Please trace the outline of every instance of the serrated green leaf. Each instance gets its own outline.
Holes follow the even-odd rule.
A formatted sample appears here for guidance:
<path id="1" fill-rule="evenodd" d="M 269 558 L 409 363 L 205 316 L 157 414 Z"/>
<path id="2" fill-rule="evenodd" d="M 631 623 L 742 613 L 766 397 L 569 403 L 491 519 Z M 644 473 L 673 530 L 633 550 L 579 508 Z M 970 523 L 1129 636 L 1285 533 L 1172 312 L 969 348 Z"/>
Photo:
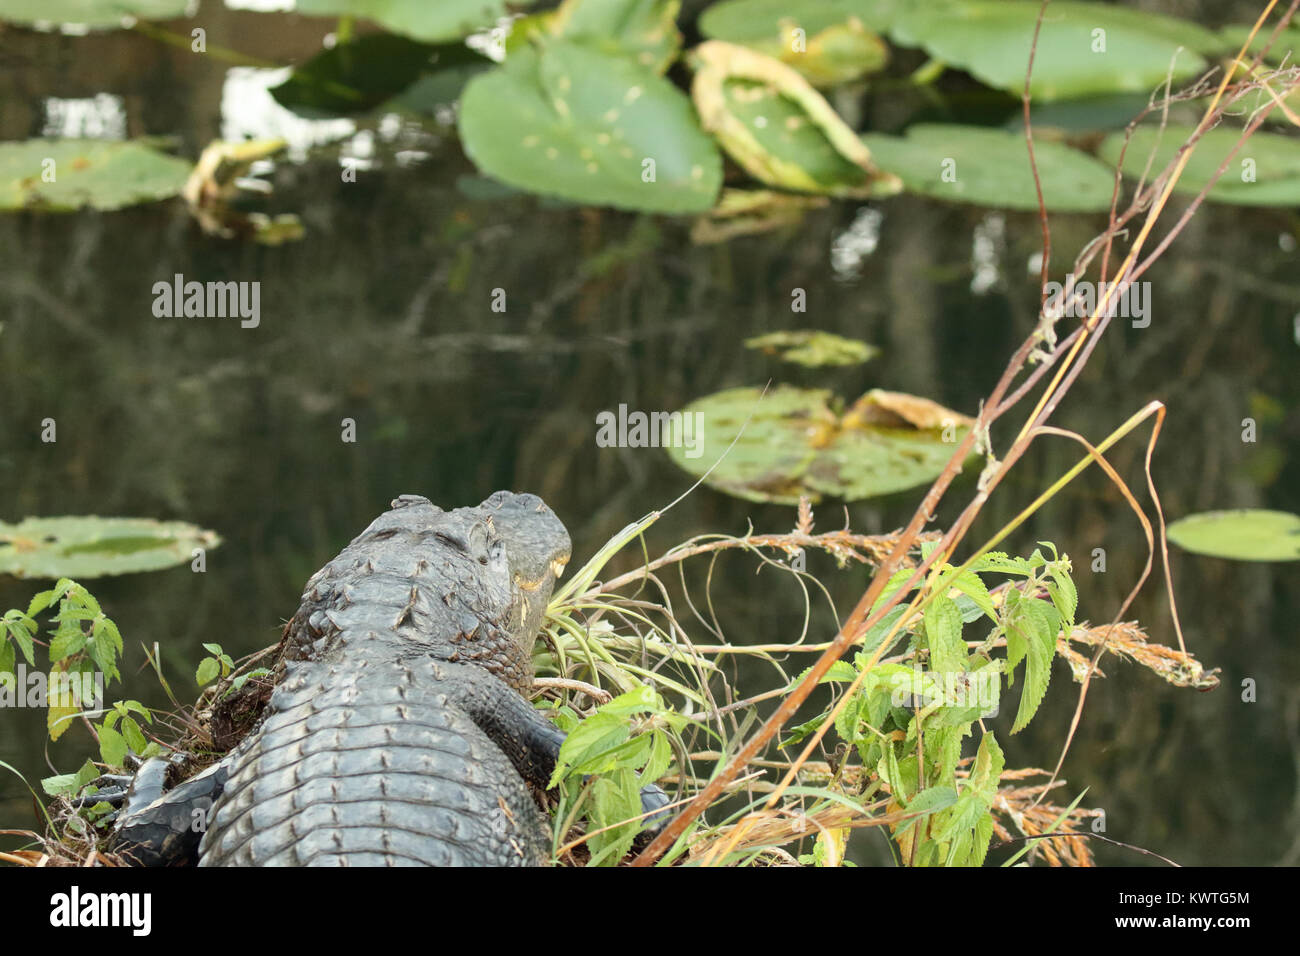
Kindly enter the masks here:
<path id="1" fill-rule="evenodd" d="M 104 763 L 112 767 L 120 767 L 124 765 L 127 751 L 127 742 L 123 736 L 115 730 L 103 725 L 99 730 L 99 744 L 101 757 Z"/>
<path id="2" fill-rule="evenodd" d="M 1066 627 L 1073 628 L 1075 623 L 1078 604 L 1078 597 L 1077 588 L 1070 574 L 1063 569 L 1057 568 L 1051 571 L 1054 587 L 1049 586 L 1048 590 L 1053 602 L 1061 616 Z"/>
<path id="3" fill-rule="evenodd" d="M 202 660 L 199 665 L 196 671 L 196 683 L 201 687 L 210 683 L 218 677 L 220 672 L 220 663 L 214 658 L 210 657 Z"/>
<path id="4" fill-rule="evenodd" d="M 997 610 L 986 586 L 982 580 L 974 571 L 968 569 L 943 582 L 948 586 L 957 590 L 967 597 L 985 614 L 995 621 L 998 619 Z"/>
<path id="5" fill-rule="evenodd" d="M 1027 725 L 1036 712 L 1046 692 L 1051 677 L 1051 665 L 1054 655 L 1054 634 L 1052 651 L 1047 649 L 1040 635 L 1034 635 L 1026 638 L 1027 648 L 1025 678 L 1018 709 L 1011 733 L 1017 733 Z"/>
<path id="6" fill-rule="evenodd" d="M 854 744 L 861 736 L 858 731 L 861 715 L 861 697 L 856 697 L 845 705 L 835 719 L 836 732 L 843 741 Z"/>
<path id="7" fill-rule="evenodd" d="M 665 774 L 672 763 L 673 753 L 671 745 L 667 735 L 661 731 L 654 731 L 649 736 L 653 742 L 648 760 L 640 772 L 640 779 L 642 783 L 653 783 Z"/>
<path id="8" fill-rule="evenodd" d="M 958 798 L 956 790 L 949 786 L 935 786 L 921 791 L 906 804 L 905 813 L 920 815 L 904 822 L 895 832 L 896 838 L 907 831 L 919 820 L 955 804 Z"/>
<path id="9" fill-rule="evenodd" d="M 927 642 L 930 653 L 930 668 L 935 671 L 950 673 L 968 670 L 968 653 L 962 638 L 961 614 L 954 601 L 944 595 L 937 595 L 931 600 L 924 613 L 924 620 Z"/>
<path id="10" fill-rule="evenodd" d="M 41 786 L 47 795 L 55 797 L 75 794 L 81 788 L 77 783 L 77 774 L 60 774 L 41 779 Z"/>
<path id="11" fill-rule="evenodd" d="M 630 729 L 625 720 L 615 715 L 598 711 L 589 717 L 570 733 L 561 746 L 560 756 L 548 787 L 552 788 L 572 773 L 577 772 L 600 773 L 613 769 L 616 759 L 616 749 L 629 741 Z"/>
<path id="12" fill-rule="evenodd" d="M 837 659 L 819 681 L 819 684 L 834 682 L 853 682 L 857 677 L 857 670 L 848 662 Z M 811 666 L 804 671 L 805 675 L 811 671 Z"/>
<path id="13" fill-rule="evenodd" d="M 139 725 L 133 718 L 128 717 L 123 719 L 121 727 L 123 736 L 131 750 L 138 754 L 143 752 L 148 743 Z"/>

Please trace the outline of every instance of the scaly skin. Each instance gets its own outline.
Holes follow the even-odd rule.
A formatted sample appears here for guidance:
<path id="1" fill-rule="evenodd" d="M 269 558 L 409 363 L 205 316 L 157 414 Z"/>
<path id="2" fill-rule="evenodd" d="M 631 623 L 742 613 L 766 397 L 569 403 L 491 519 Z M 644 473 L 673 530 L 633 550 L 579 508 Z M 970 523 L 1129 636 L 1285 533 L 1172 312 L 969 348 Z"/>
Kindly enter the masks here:
<path id="1" fill-rule="evenodd" d="M 549 859 L 547 824 L 524 780 L 545 786 L 564 737 L 522 697 L 532 685 L 531 648 L 556 576 L 569 556 L 569 536 L 556 516 L 535 496 L 498 493 L 479 506 L 445 513 L 421 497 L 404 496 L 307 583 L 300 609 L 289 624 L 286 672 L 273 693 L 264 723 L 234 752 L 228 780 L 200 846 L 200 865 L 537 865 Z"/>

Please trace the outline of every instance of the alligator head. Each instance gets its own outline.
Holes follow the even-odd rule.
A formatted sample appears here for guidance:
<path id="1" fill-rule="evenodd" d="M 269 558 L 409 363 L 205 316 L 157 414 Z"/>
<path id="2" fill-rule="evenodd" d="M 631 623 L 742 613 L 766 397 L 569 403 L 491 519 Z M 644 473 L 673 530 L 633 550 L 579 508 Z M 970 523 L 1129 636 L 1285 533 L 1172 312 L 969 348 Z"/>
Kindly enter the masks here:
<path id="1" fill-rule="evenodd" d="M 476 506 L 445 511 L 418 495 L 402 495 L 308 583 L 298 615 L 289 623 L 290 659 L 316 660 L 324 655 L 385 653 L 378 645 L 389 644 L 399 653 L 429 654 L 451 662 L 478 663 L 523 691 L 532 685 L 531 650 L 556 580 L 570 557 L 571 543 L 563 524 L 538 496 L 501 491 Z"/>

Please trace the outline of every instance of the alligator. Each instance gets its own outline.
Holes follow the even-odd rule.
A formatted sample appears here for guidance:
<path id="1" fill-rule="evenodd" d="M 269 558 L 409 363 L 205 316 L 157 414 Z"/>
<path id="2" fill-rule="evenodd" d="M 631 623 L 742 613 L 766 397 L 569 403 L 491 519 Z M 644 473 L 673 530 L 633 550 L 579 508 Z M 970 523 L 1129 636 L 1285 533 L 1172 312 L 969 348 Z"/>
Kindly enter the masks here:
<path id="1" fill-rule="evenodd" d="M 444 511 L 419 495 L 403 495 L 306 583 L 300 607 L 287 626 L 274 689 L 260 723 L 224 760 L 164 793 L 165 763 L 158 757 L 142 766 L 125 797 L 109 847 L 144 866 L 196 863 L 201 866 L 540 865 L 551 859 L 549 825 L 527 784 L 546 789 L 565 735 L 527 701 L 534 680 L 531 651 L 557 578 L 570 556 L 570 537 L 558 517 L 535 495 L 497 492 L 477 506 Z M 651 784 L 641 792 L 651 831 L 663 825 L 668 796 Z"/>

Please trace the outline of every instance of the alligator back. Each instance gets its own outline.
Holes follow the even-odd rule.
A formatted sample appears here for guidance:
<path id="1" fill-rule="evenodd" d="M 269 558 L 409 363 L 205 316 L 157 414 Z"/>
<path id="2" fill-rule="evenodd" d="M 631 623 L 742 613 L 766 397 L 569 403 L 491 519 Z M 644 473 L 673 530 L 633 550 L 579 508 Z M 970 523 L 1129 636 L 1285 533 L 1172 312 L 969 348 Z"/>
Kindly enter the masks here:
<path id="1" fill-rule="evenodd" d="M 568 557 L 569 539 L 560 521 L 535 496 L 498 493 L 477 507 L 444 512 L 422 498 L 405 495 L 307 583 L 300 609 L 286 628 L 286 659 L 264 721 L 232 755 L 231 773 L 200 846 L 200 865 L 501 865 L 542 863 L 549 854 L 548 828 L 523 779 L 545 784 L 562 736 L 519 695 L 532 687 L 531 647 L 556 575 Z"/>
<path id="2" fill-rule="evenodd" d="M 448 701 L 441 665 L 427 659 L 413 662 L 384 661 L 332 666 L 322 682 L 320 673 L 295 674 L 277 692 L 273 714 L 235 764 L 204 846 L 201 865 L 488 865 L 541 864 L 550 850 L 544 820 L 523 781 L 499 748 L 462 711 Z"/>

